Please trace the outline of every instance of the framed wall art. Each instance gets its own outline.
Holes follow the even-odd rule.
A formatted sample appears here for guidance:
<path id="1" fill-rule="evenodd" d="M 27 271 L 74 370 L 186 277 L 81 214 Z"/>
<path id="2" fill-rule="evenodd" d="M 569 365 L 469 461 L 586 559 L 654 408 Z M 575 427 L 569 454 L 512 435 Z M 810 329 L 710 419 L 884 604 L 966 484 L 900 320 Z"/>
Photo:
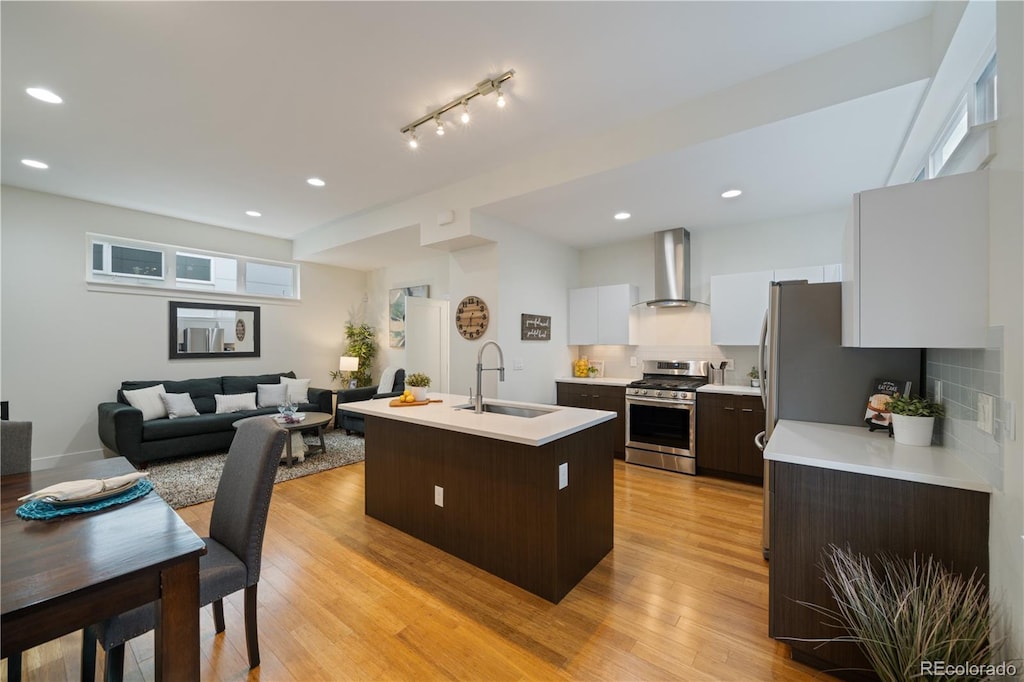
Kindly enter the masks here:
<path id="1" fill-rule="evenodd" d="M 529 314 L 523 313 L 521 316 L 521 340 L 536 340 L 547 341 L 551 339 L 551 316 Z"/>
<path id="2" fill-rule="evenodd" d="M 407 297 L 429 297 L 429 284 L 407 287 L 397 288 L 389 290 L 389 346 L 393 348 L 401 348 L 405 346 L 405 325 L 406 307 L 405 302 Z"/>

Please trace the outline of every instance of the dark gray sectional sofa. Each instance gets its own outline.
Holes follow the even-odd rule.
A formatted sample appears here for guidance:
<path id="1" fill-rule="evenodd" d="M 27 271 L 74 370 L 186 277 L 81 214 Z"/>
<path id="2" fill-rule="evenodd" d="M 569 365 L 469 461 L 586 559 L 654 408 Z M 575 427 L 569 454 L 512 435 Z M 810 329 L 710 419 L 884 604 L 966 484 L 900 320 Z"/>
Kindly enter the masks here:
<path id="1" fill-rule="evenodd" d="M 100 403 L 98 407 L 98 429 L 100 439 L 105 446 L 138 466 L 154 460 L 228 450 L 235 432 L 232 424 L 241 418 L 263 414 L 278 414 L 275 407 L 221 414 L 216 414 L 215 394 L 237 394 L 257 391 L 256 385 L 279 383 L 281 377 L 296 378 L 294 372 L 245 376 L 225 376 L 174 381 L 164 380 L 124 381 L 117 393 L 117 402 Z M 151 387 L 162 383 L 167 393 L 189 393 L 199 415 L 174 419 L 165 418 L 143 421 L 141 411 L 128 404 L 122 391 Z M 309 402 L 299 404 L 298 410 L 331 413 L 333 390 L 312 388 L 308 390 Z"/>

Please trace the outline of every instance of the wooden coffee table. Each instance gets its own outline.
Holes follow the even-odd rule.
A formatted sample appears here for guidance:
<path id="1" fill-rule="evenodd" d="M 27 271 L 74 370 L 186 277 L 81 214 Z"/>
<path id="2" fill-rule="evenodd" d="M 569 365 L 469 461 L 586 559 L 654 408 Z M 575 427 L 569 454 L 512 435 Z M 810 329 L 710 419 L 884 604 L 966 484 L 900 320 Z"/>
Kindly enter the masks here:
<path id="1" fill-rule="evenodd" d="M 320 443 L 318 452 L 326 452 L 326 447 L 324 437 L 324 427 L 332 420 L 332 415 L 319 412 L 304 412 L 305 417 L 302 421 L 294 423 L 286 423 L 280 415 L 273 415 L 273 419 L 283 428 L 291 433 L 296 431 L 316 428 Z M 288 437 L 286 441 L 286 447 L 281 459 L 286 460 L 287 466 L 291 467 L 296 459 L 292 451 L 292 438 Z M 253 416 L 233 422 L 233 426 L 237 428 L 240 424 Z"/>

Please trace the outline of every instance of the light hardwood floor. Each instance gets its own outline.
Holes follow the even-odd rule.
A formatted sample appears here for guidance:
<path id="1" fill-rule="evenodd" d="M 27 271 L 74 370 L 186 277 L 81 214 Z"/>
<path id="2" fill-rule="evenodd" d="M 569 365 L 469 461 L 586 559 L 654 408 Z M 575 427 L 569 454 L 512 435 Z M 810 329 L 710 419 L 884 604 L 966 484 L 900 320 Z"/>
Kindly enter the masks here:
<path id="1" fill-rule="evenodd" d="M 744 484 L 659 471 L 615 461 L 615 549 L 558 605 L 552 604 L 363 515 L 363 464 L 357 464 L 276 485 L 265 540 L 259 595 L 261 667 L 247 671 L 240 593 L 225 600 L 226 634 L 215 637 L 209 606 L 201 612 L 202 680 L 552 680 L 803 680 L 832 678 L 789 660 L 787 648 L 767 637 L 767 565 L 761 558 L 761 488 Z M 78 680 L 80 635 L 73 634 L 24 653 L 25 680 Z M 153 679 L 152 635 L 132 640 L 126 653 L 125 680 Z M 211 502 L 181 510 L 182 517 L 202 535 L 207 530 Z"/>

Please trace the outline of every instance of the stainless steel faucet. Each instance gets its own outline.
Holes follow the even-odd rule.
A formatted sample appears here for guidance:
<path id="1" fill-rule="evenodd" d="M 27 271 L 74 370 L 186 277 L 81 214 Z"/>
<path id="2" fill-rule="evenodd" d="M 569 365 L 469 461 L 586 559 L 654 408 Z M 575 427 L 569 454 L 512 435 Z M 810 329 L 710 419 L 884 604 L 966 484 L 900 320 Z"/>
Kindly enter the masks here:
<path id="1" fill-rule="evenodd" d="M 484 343 L 479 349 L 476 367 L 476 395 L 473 399 L 475 413 L 482 413 L 483 409 L 482 390 L 482 371 L 499 371 L 499 381 L 504 381 L 505 373 L 502 348 L 494 341 L 490 340 Z M 484 349 L 492 344 L 497 350 L 499 354 L 499 366 L 494 368 L 484 368 L 482 364 L 482 357 Z"/>

